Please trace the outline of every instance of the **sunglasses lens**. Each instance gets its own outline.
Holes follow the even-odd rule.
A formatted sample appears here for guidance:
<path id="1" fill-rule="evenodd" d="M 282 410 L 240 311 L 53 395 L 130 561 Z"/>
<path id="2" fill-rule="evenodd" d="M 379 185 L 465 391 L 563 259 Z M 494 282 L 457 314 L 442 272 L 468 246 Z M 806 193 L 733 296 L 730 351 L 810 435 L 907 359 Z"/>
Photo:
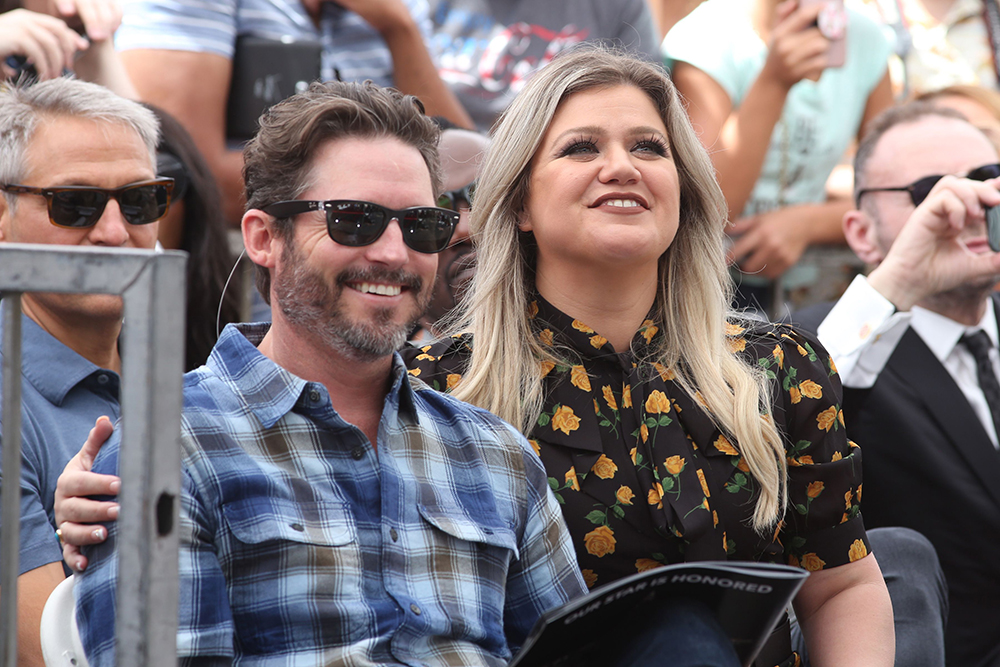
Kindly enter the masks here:
<path id="1" fill-rule="evenodd" d="M 445 249 L 452 236 L 459 217 L 454 212 L 440 210 L 432 208 L 419 208 L 407 212 L 403 225 L 404 242 L 412 249 L 424 253 L 436 253 Z"/>
<path id="2" fill-rule="evenodd" d="M 926 198 L 937 183 L 944 176 L 936 175 L 922 178 L 914 182 L 910 187 L 910 193 L 914 206 L 919 206 Z"/>
<path id="3" fill-rule="evenodd" d="M 379 237 L 386 226 L 385 213 L 380 208 L 361 202 L 337 202 L 332 207 L 327 209 L 327 222 L 328 232 L 331 238 L 338 243 L 348 246 L 361 246 L 371 244 Z"/>
<path id="4" fill-rule="evenodd" d="M 455 204 L 455 200 L 452 192 L 448 192 L 440 195 L 437 201 L 437 206 L 449 210 L 456 210 Z"/>
<path id="5" fill-rule="evenodd" d="M 118 199 L 123 216 L 130 224 L 139 225 L 152 223 L 165 215 L 169 201 L 169 195 L 168 188 L 161 184 L 148 184 L 127 189 L 121 192 Z"/>
<path id="6" fill-rule="evenodd" d="M 56 191 L 50 199 L 49 212 L 52 222 L 61 227 L 76 228 L 86 228 L 94 225 L 104 211 L 108 198 L 108 193 L 97 190 Z"/>
<path id="7" fill-rule="evenodd" d="M 1000 164 L 994 164 L 990 165 L 986 165 L 969 172 L 967 178 L 977 181 L 984 181 L 1000 177 Z"/>

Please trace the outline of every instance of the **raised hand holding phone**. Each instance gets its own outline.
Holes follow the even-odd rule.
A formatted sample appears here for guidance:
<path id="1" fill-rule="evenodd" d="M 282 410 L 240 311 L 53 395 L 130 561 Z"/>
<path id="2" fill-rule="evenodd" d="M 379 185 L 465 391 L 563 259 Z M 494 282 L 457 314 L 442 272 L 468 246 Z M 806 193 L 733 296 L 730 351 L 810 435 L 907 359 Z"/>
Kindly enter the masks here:
<path id="1" fill-rule="evenodd" d="M 777 6 L 775 25 L 770 35 L 768 56 L 761 74 L 781 83 L 788 88 L 802 80 L 817 81 L 826 68 L 831 66 L 831 41 L 823 34 L 818 26 L 820 14 L 828 11 L 828 0 L 788 0 Z M 824 26 L 837 25 L 835 21 L 824 19 Z"/>

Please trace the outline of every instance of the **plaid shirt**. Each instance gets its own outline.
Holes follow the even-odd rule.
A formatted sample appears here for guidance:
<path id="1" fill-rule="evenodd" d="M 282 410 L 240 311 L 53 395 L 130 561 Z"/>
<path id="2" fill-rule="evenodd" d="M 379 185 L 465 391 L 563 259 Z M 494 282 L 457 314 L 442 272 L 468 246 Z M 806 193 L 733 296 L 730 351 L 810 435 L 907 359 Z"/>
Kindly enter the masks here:
<path id="1" fill-rule="evenodd" d="M 182 426 L 183 478 L 181 520 L 179 656 L 256 665 L 505 665 L 542 612 L 585 592 L 569 537 L 542 467 L 528 443 L 511 427 L 490 414 L 432 390 L 407 373 L 398 355 L 394 358 L 391 389 L 385 399 L 376 452 L 361 431 L 337 415 L 323 386 L 293 376 L 255 349 L 269 325 L 228 326 L 205 366 L 186 375 Z M 91 666 L 114 664 L 115 528 L 111 523 L 107 543 L 90 551 L 91 566 L 77 583 L 78 621 Z M 94 469 L 115 470 L 117 442 L 107 443 Z"/>

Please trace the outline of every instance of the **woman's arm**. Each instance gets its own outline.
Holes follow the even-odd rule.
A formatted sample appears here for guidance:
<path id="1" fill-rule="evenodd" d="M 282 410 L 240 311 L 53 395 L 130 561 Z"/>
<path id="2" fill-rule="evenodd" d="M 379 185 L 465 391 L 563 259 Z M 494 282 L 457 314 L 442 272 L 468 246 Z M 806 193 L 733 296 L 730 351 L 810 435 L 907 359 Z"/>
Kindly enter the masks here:
<path id="1" fill-rule="evenodd" d="M 675 63 L 673 80 L 678 90 L 689 102 L 688 115 L 710 153 L 732 216 L 737 217 L 744 208 L 762 169 L 774 127 L 780 118 L 790 88 L 801 79 L 817 80 L 826 67 L 828 42 L 817 29 L 809 27 L 816 19 L 822 5 L 818 4 L 797 8 L 794 3 L 786 3 L 779 7 L 778 22 L 773 31 L 766 62 L 738 109 L 734 109 L 730 97 L 719 83 L 708 74 L 694 66 L 682 61 Z"/>
<path id="2" fill-rule="evenodd" d="M 811 666 L 820 667 L 827 665 L 839 667 L 891 667 L 894 661 L 895 649 L 892 606 L 882 575 L 874 556 L 870 555 L 848 564 L 812 572 L 793 602 L 797 618 L 806 640 Z"/>

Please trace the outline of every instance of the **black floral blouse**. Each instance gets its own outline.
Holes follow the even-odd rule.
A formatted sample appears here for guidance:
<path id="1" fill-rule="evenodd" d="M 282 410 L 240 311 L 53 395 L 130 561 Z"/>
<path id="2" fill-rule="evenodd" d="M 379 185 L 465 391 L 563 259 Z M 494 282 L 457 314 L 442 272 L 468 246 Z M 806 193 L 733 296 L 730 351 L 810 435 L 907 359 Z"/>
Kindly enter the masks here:
<path id="1" fill-rule="evenodd" d="M 773 380 L 773 419 L 784 438 L 789 474 L 789 497 L 784 520 L 774 534 L 763 538 L 750 527 L 757 486 L 735 443 L 722 434 L 699 405 L 700 395 L 690 396 L 675 383 L 672 369 L 641 361 L 647 348 L 661 333 L 650 319 L 642 323 L 629 352 L 617 354 L 607 340 L 584 323 L 566 316 L 537 296 L 530 307 L 540 341 L 577 357 L 565 365 L 541 363 L 546 400 L 529 439 L 545 466 L 574 541 L 583 575 L 590 588 L 670 562 L 731 559 L 786 563 L 814 571 L 864 558 L 870 550 L 859 511 L 861 492 L 861 453 L 846 437 L 841 407 L 841 385 L 831 358 L 815 340 L 787 326 L 768 324 L 748 330 L 730 323 L 729 340 L 734 353 L 745 355 Z M 465 336 L 403 351 L 410 372 L 439 390 L 449 391 L 459 383 L 471 349 L 471 337 Z"/>

